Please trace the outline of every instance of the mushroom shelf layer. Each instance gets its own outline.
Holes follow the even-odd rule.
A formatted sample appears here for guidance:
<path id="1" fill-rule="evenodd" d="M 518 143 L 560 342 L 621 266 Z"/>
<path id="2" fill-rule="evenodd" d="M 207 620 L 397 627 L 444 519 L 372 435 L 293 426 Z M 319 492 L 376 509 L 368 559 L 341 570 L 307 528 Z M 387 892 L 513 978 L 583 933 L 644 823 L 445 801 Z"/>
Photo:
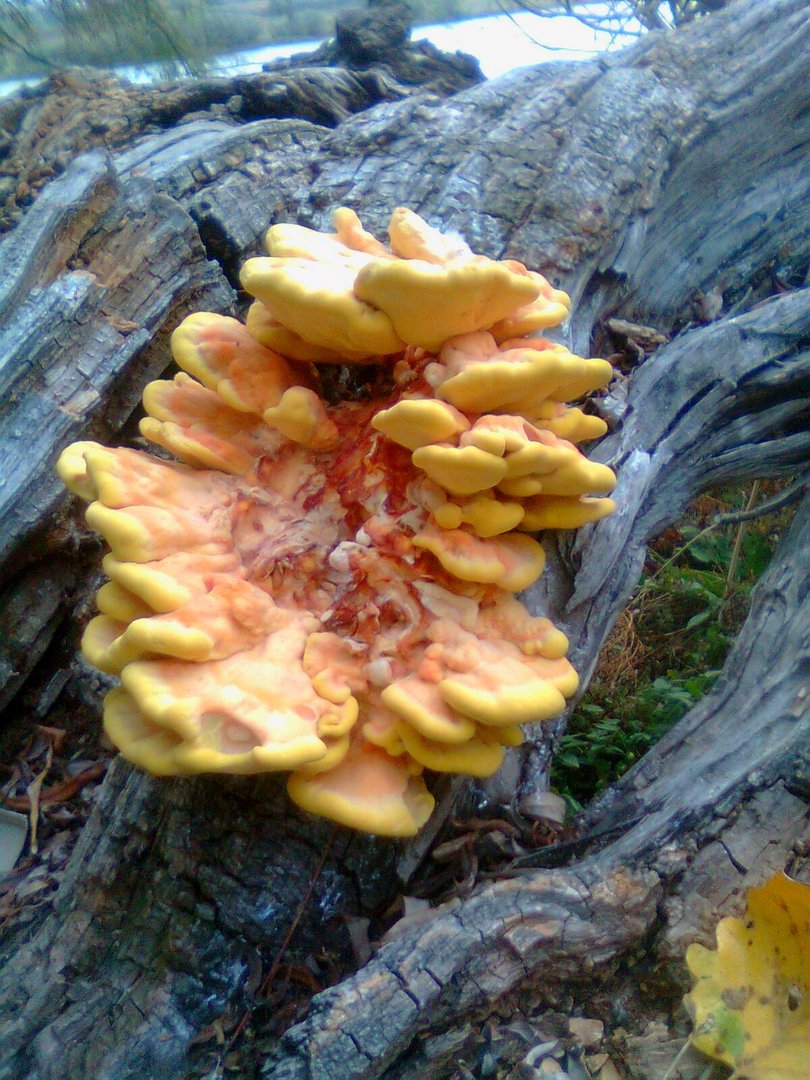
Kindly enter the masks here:
<path id="1" fill-rule="evenodd" d="M 297 226 L 273 226 L 268 236 L 270 259 L 249 261 L 243 282 L 257 297 L 246 323 L 208 312 L 192 315 L 173 333 L 172 352 L 181 373 L 146 387 L 141 434 L 174 458 L 80 442 L 64 450 L 57 469 L 68 488 L 89 502 L 87 520 L 109 545 L 97 614 L 85 631 L 82 648 L 90 662 L 121 680 L 105 701 L 104 728 L 127 759 L 157 775 L 289 770 L 289 794 L 301 807 L 359 829 L 392 836 L 413 835 L 433 811 L 423 769 L 486 777 L 521 739 L 520 724 L 557 716 L 578 685 L 563 635 L 548 619 L 532 616 L 514 595 L 535 581 L 543 569 L 544 551 L 532 531 L 594 522 L 612 510 L 613 472 L 585 458 L 576 444 L 604 433 L 604 422 L 566 404 L 610 380 L 607 362 L 577 357 L 559 344 L 525 335 L 565 318 L 567 298 L 516 262 L 487 260 L 401 209 L 392 217 L 390 250 L 366 233 L 352 211 L 337 211 L 335 234 L 325 236 Z M 361 364 L 365 374 L 353 399 L 329 403 L 318 364 Z"/>

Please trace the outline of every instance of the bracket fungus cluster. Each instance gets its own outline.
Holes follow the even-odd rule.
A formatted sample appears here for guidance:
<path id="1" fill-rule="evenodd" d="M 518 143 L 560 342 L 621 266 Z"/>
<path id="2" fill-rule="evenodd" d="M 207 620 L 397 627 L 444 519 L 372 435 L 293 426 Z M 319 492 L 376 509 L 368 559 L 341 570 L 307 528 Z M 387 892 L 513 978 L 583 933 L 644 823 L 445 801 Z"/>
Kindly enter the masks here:
<path id="1" fill-rule="evenodd" d="M 83 652 L 96 667 L 121 679 L 105 700 L 104 728 L 127 759 L 155 774 L 289 772 L 288 791 L 298 806 L 359 829 L 391 836 L 412 836 L 429 817 L 434 801 L 423 779 L 423 770 L 489 776 L 521 736 L 520 724 L 554 717 L 577 686 L 564 635 L 545 618 L 532 616 L 515 596 L 542 573 L 544 551 L 531 532 L 592 522 L 611 512 L 612 471 L 585 458 L 576 444 L 603 434 L 604 422 L 566 404 L 607 383 L 612 371 L 607 361 L 581 358 L 535 333 L 564 320 L 569 298 L 515 260 L 490 261 L 401 208 L 391 216 L 389 248 L 365 231 L 353 211 L 342 208 L 330 236 L 294 225 L 273 225 L 266 238 L 270 257 L 248 260 L 241 281 L 254 300 L 245 323 L 216 314 L 196 313 L 173 333 L 172 352 L 181 373 L 146 387 L 141 433 L 161 449 L 160 455 L 84 442 L 66 448 L 57 467 L 66 487 L 89 502 L 87 521 L 109 545 L 98 608 L 83 637 Z M 332 404 L 324 390 L 329 364 L 368 364 L 365 392 Z"/>

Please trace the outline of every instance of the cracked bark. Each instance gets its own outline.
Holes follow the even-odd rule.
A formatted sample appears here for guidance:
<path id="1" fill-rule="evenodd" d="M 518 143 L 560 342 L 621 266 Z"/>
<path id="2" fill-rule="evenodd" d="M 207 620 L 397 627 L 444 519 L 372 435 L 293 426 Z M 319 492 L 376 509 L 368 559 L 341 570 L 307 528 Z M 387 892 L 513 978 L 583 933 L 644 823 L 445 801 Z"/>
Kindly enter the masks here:
<path id="1" fill-rule="evenodd" d="M 602 642 L 638 580 L 645 545 L 709 485 L 750 477 L 805 474 L 810 460 L 810 293 L 808 289 L 810 178 L 800 167 L 810 132 L 809 29 L 802 0 L 743 1 L 675 35 L 653 35 L 609 60 L 524 70 L 441 102 L 426 96 L 385 104 L 328 129 L 297 118 L 234 125 L 203 118 L 149 136 L 110 155 L 86 155 L 50 184 L 3 246 L 0 442 L 6 467 L 0 480 L 2 625 L 0 695 L 15 723 L 35 723 L 56 672 L 65 680 L 46 714 L 54 722 L 75 708 L 97 710 L 102 681 L 73 656 L 99 552 L 51 476 L 60 447 L 75 438 L 127 439 L 142 386 L 166 366 L 166 334 L 191 309 L 234 310 L 234 271 L 271 221 L 290 218 L 322 227 L 335 204 L 353 204 L 378 231 L 392 207 L 403 202 L 492 255 L 513 255 L 546 272 L 575 297 L 570 343 L 585 352 L 611 315 L 678 333 L 609 400 L 616 429 L 594 452 L 619 471 L 617 515 L 551 548 L 548 570 L 529 600 L 565 626 L 585 684 Z M 543 1015 L 564 993 L 622 1001 L 638 972 L 639 950 L 674 974 L 685 941 L 706 935 L 718 908 L 733 910 L 742 888 L 788 862 L 795 842 L 806 838 L 810 569 L 803 537 L 810 526 L 810 500 L 805 497 L 768 573 L 718 686 L 638 766 L 588 809 L 584 829 L 604 836 L 585 850 L 540 850 L 529 864 L 393 935 L 361 971 L 313 999 L 308 1018 L 289 1032 L 263 1065 L 266 1077 L 434 1076 L 471 1041 L 461 1030 L 494 1007 Z M 112 767 L 56 897 L 35 919 L 11 927 L 0 950 L 0 1077 L 176 1077 L 189 1068 L 189 1043 L 212 1019 L 243 1007 L 252 973 L 275 954 L 332 827 L 291 811 L 277 777 L 162 782 L 141 775 L 119 761 Z M 396 895 L 396 865 L 414 875 L 425 851 L 340 831 L 291 950 L 298 960 L 316 951 L 325 923 L 349 951 L 343 916 L 368 912 Z M 537 781 L 561 728 L 533 732 L 521 760 L 524 791 Z M 722 294 L 722 316 L 697 326 L 701 297 Z"/>

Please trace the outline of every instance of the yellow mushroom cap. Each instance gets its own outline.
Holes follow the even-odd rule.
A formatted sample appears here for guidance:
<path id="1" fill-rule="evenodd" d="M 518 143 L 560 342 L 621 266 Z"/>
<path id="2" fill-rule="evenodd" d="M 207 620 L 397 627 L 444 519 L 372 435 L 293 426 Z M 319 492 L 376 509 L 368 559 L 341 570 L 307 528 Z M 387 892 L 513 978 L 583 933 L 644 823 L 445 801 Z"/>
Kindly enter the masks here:
<path id="1" fill-rule="evenodd" d="M 609 361 L 599 358 L 579 358 L 569 354 L 578 364 L 569 364 L 563 374 L 553 392 L 554 399 L 561 402 L 576 400 L 585 394 L 608 385 L 613 376 L 613 369 Z"/>
<path id="2" fill-rule="evenodd" d="M 330 771 L 340 764 L 346 756 L 351 746 L 351 740 L 349 734 L 344 734 L 337 737 L 323 739 L 327 749 L 323 757 L 317 760 L 297 767 L 297 773 L 302 776 L 309 776 Z"/>
<path id="3" fill-rule="evenodd" d="M 242 477 L 252 471 L 259 456 L 276 452 L 283 441 L 254 414 L 231 408 L 215 390 L 209 390 L 184 372 L 179 372 L 172 380 L 160 379 L 149 383 L 144 392 L 144 407 L 148 414 L 139 424 L 140 432 L 151 442 L 164 447 L 180 460 L 197 468 L 212 469 Z"/>
<path id="4" fill-rule="evenodd" d="M 355 296 L 386 313 L 401 341 L 436 352 L 449 337 L 486 327 L 507 315 L 536 295 L 536 287 L 529 277 L 516 274 L 502 264 L 487 260 L 473 260 L 440 266 L 420 259 L 370 262 L 358 272 L 354 285 Z"/>
<path id="5" fill-rule="evenodd" d="M 185 428 L 196 428 L 213 433 L 223 438 L 235 438 L 246 432 L 252 432 L 258 421 L 257 415 L 236 409 L 226 404 L 216 391 L 205 387 L 185 372 L 178 372 L 172 380 L 154 380 L 144 388 L 143 405 L 149 416 L 159 421 L 169 421 Z"/>
<path id="6" fill-rule="evenodd" d="M 96 489 L 87 472 L 87 466 L 85 458 L 85 450 L 99 444 L 86 441 L 73 443 L 64 449 L 57 460 L 56 467 L 57 474 L 69 491 L 88 502 L 93 501 L 96 497 Z"/>
<path id="7" fill-rule="evenodd" d="M 255 458 L 229 440 L 219 439 L 207 429 L 197 430 L 184 428 L 175 423 L 158 421 L 151 417 L 145 417 L 139 423 L 139 433 L 154 444 L 163 447 L 185 464 L 197 465 L 235 475 L 244 475 L 252 470 Z"/>
<path id="8" fill-rule="evenodd" d="M 283 356 L 300 362 L 338 364 L 369 364 L 377 362 L 377 357 L 366 353 L 347 350 L 341 352 L 323 345 L 319 345 L 308 341 L 275 319 L 269 310 L 259 299 L 249 307 L 246 319 L 246 330 L 260 343 Z"/>
<path id="9" fill-rule="evenodd" d="M 439 265 L 472 259 L 473 255 L 467 244 L 459 236 L 447 235 L 432 227 L 419 216 L 407 208 L 399 207 L 393 211 L 389 223 L 389 236 L 393 252 L 404 259 L 416 259 Z"/>
<path id="10" fill-rule="evenodd" d="M 496 601 L 481 608 L 478 613 L 477 623 L 482 638 L 514 643 L 522 653 L 528 656 L 537 656 L 552 660 L 563 659 L 568 651 L 568 638 L 548 618 L 531 615 L 523 604 L 515 597 L 503 593 Z"/>
<path id="11" fill-rule="evenodd" d="M 466 500 L 459 504 L 448 502 L 433 509 L 433 518 L 442 528 L 453 529 L 468 523 L 478 537 L 487 538 L 509 532 L 519 527 L 524 515 L 524 506 L 518 502 L 502 501 L 487 492 Z"/>
<path id="12" fill-rule="evenodd" d="M 576 498 L 541 494 L 526 500 L 524 518 L 519 527 L 528 531 L 540 531 L 551 528 L 560 529 L 578 528 L 585 524 L 598 521 L 615 511 L 615 502 L 611 499 L 582 497 Z"/>
<path id="13" fill-rule="evenodd" d="M 334 212 L 332 217 L 337 239 L 350 248 L 376 256 L 391 257 L 384 245 L 363 228 L 359 218 L 355 211 L 346 207 L 339 207 Z"/>
<path id="14" fill-rule="evenodd" d="M 503 746 L 496 741 L 488 741 L 474 737 L 461 744 L 450 744 L 429 739 L 404 722 L 397 722 L 397 729 L 408 753 L 418 762 L 433 771 L 456 773 L 480 777 L 490 776 L 501 766 L 504 756 Z"/>
<path id="15" fill-rule="evenodd" d="M 339 438 L 337 427 L 329 417 L 318 395 L 310 389 L 300 386 L 287 389 L 277 405 L 264 411 L 263 418 L 269 425 L 277 428 L 288 438 L 314 450 L 327 450 L 337 445 Z"/>
<path id="16" fill-rule="evenodd" d="M 564 495 L 577 496 L 587 494 L 606 494 L 614 489 L 616 482 L 616 476 L 609 467 L 601 463 L 592 461 L 579 454 L 572 446 L 572 452 L 565 464 L 542 476 L 542 493 L 548 495 Z"/>
<path id="17" fill-rule="evenodd" d="M 185 464 L 217 470 L 235 475 L 245 475 L 253 470 L 257 456 L 274 451 L 280 442 L 259 420 L 255 414 L 239 411 L 225 404 L 218 393 L 202 386 L 183 371 L 170 380 L 155 380 L 144 389 L 143 405 L 148 415 L 138 423 L 141 434 L 152 442 L 167 449 Z"/>
<path id="18" fill-rule="evenodd" d="M 415 835 L 432 813 L 435 803 L 424 782 L 403 757 L 395 757 L 366 742 L 353 747 L 337 767 L 311 776 L 304 773 L 293 773 L 288 780 L 288 791 L 292 800 L 304 810 L 325 816 L 358 830 L 393 837 L 407 837 Z"/>
<path id="19" fill-rule="evenodd" d="M 401 400 L 391 407 L 376 413 L 372 419 L 372 426 L 386 435 L 398 444 L 412 450 L 434 443 L 444 442 L 467 430 L 470 425 L 466 417 L 451 405 L 434 399 L 410 398 Z"/>
<path id="20" fill-rule="evenodd" d="M 81 650 L 87 660 L 102 671 L 112 674 L 119 674 L 127 664 L 134 660 L 159 654 L 200 662 L 209 658 L 213 650 L 213 640 L 204 630 L 162 623 L 152 616 L 143 617 L 130 623 L 123 623 L 100 614 L 89 622 L 82 638 Z"/>
<path id="21" fill-rule="evenodd" d="M 532 356 L 521 355 L 525 353 L 557 351 L 559 363 L 556 373 L 556 380 L 548 383 L 543 389 L 545 397 L 557 402 L 565 402 L 577 399 L 587 393 L 608 385 L 613 375 L 613 370 L 609 361 L 599 358 L 583 358 L 571 352 L 565 346 L 540 338 L 517 338 L 500 341 L 498 358 L 502 361 L 532 361 Z M 542 401 L 541 395 L 534 395 L 534 402 Z M 531 404 L 531 408 L 537 408 L 538 404 Z"/>
<path id="22" fill-rule="evenodd" d="M 525 271 L 538 287 L 538 294 L 536 299 L 518 309 L 509 316 L 490 327 L 490 332 L 498 342 L 534 334 L 536 331 L 556 326 L 567 318 L 570 310 L 570 297 L 562 290 L 554 289 L 542 275 L 533 271 Z"/>
<path id="23" fill-rule="evenodd" d="M 104 700 L 104 730 L 126 759 L 137 766 L 157 776 L 177 775 L 186 772 L 173 755 L 182 741 L 178 735 L 149 721 L 137 707 L 128 693 L 120 687 L 109 691 Z"/>
<path id="24" fill-rule="evenodd" d="M 143 508 L 174 510 L 178 502 L 187 500 L 194 505 L 189 511 L 203 516 L 215 514 L 227 501 L 228 484 L 226 479 L 217 473 L 192 469 L 174 462 L 152 458 L 135 451 L 120 449 L 114 450 L 91 443 L 85 443 L 83 451 L 87 475 L 94 488 L 96 498 L 106 509 L 134 511 Z"/>
<path id="25" fill-rule="evenodd" d="M 419 667 L 417 680 L 412 676 L 399 685 L 405 693 L 387 690 L 385 700 L 399 715 L 397 730 L 407 749 L 410 745 L 401 724 L 406 721 L 427 741 L 463 746 L 482 735 L 481 731 L 471 733 L 458 723 L 458 714 L 481 725 L 497 727 L 547 719 L 563 710 L 565 700 L 577 689 L 577 674 L 564 656 L 544 657 L 543 651 L 557 652 L 554 642 L 546 642 L 548 621 L 533 620 L 517 601 L 483 607 L 474 626 L 467 631 L 448 618 L 439 618 L 430 629 L 431 642 Z M 517 611 L 519 628 L 516 641 L 509 636 L 509 616 Z M 435 768 L 411 746 L 411 755 Z M 455 730 L 443 723 L 446 717 L 454 718 Z M 437 699 L 449 707 L 442 711 Z M 517 647 L 522 635 L 526 639 Z"/>
<path id="26" fill-rule="evenodd" d="M 536 475 L 508 477 L 498 484 L 497 490 L 504 495 L 516 498 L 525 499 L 539 494 L 543 489 L 542 477 Z"/>
<path id="27" fill-rule="evenodd" d="M 496 585 L 504 589 L 517 592 L 529 587 L 541 574 L 545 561 L 545 555 L 539 543 L 528 536 L 513 534 L 482 539 L 462 529 L 440 529 L 427 525 L 414 539 L 414 545 L 431 552 L 450 573 L 461 580 Z"/>
<path id="28" fill-rule="evenodd" d="M 249 293 L 262 301 L 273 316 L 305 341 L 342 353 L 383 356 L 403 351 L 404 345 L 387 313 L 364 301 L 354 290 L 355 271 L 352 267 L 333 263 L 322 263 L 307 259 L 258 258 L 247 260 L 239 276 L 243 286 Z"/>
<path id="29" fill-rule="evenodd" d="M 443 444 L 431 444 L 416 449 L 412 456 L 413 463 L 447 491 L 456 495 L 470 495 L 493 487 L 507 475 L 507 465 L 502 459 L 475 446 L 456 447 Z"/>
<path id="30" fill-rule="evenodd" d="M 277 403 L 285 390 L 301 381 L 301 371 L 294 371 L 284 359 L 256 341 L 236 319 L 201 311 L 187 317 L 174 332 L 171 339 L 172 352 L 178 366 L 196 378 L 205 386 L 216 391 L 225 403 L 236 410 L 261 414 L 264 409 Z"/>
<path id="31" fill-rule="evenodd" d="M 408 722 L 410 726 L 428 739 L 450 744 L 465 743 L 475 735 L 475 726 L 471 721 L 450 709 L 439 693 L 435 684 L 420 678 L 416 675 L 410 675 L 384 688 L 381 693 L 382 703 L 400 718 Z M 397 731 L 403 739 L 401 728 L 397 727 Z"/>
<path id="32" fill-rule="evenodd" d="M 562 692 L 549 682 L 539 679 L 514 686 L 499 685 L 494 689 L 488 689 L 465 680 L 463 676 L 443 680 L 439 687 L 439 692 L 447 703 L 463 714 L 481 723 L 496 726 L 547 720 L 562 713 L 565 707 L 565 698 Z"/>
<path id="33" fill-rule="evenodd" d="M 510 479 L 538 475 L 542 478 L 554 474 L 571 459 L 572 455 L 577 453 L 572 446 L 561 443 L 547 432 L 547 439 L 532 441 L 527 439 L 522 447 L 506 456 L 506 477 Z M 576 461 L 582 456 L 577 455 Z"/>
<path id="34" fill-rule="evenodd" d="M 180 550 L 158 559 L 141 563 L 119 560 L 109 553 L 103 560 L 104 571 L 112 581 L 141 600 L 156 612 L 170 612 L 189 602 L 193 596 L 206 593 L 213 582 L 223 577 L 239 578 L 241 569 L 240 561 L 233 551 L 212 553 L 191 552 Z"/>
<path id="35" fill-rule="evenodd" d="M 539 350 L 530 349 L 512 350 L 512 355 L 503 355 L 468 367 L 447 379 L 438 389 L 439 396 L 466 412 L 482 413 L 501 410 L 509 411 L 529 407 L 537 400 L 546 400 L 559 382 L 562 359 L 558 347 Z"/>
<path id="36" fill-rule="evenodd" d="M 558 437 L 573 443 L 577 443 L 602 437 L 609 430 L 606 422 L 599 417 L 585 413 L 580 409 L 555 402 L 546 416 L 542 414 L 531 418 L 535 427 L 552 432 Z"/>
<path id="37" fill-rule="evenodd" d="M 546 402 L 566 402 L 607 384 L 612 376 L 612 367 L 607 361 L 577 357 L 563 346 L 543 339 L 521 338 L 504 341 L 499 346 L 491 332 L 479 332 L 457 336 L 446 342 L 440 351 L 439 361 L 428 374 L 437 395 L 467 413 L 512 412 L 528 417 L 540 414 Z"/>
<path id="38" fill-rule="evenodd" d="M 478 725 L 478 736 L 481 741 L 495 741 L 504 747 L 516 747 L 521 745 L 523 741 L 523 734 L 521 726 L 516 724 L 497 727 L 489 727 L 482 725 Z"/>
<path id="39" fill-rule="evenodd" d="M 318 623 L 308 615 L 276 608 L 265 598 L 270 607 L 254 630 L 255 645 L 244 641 L 234 653 L 202 663 L 190 663 L 172 658 L 128 662 L 122 673 L 123 684 L 147 718 L 163 727 L 171 728 L 192 746 L 226 754 L 250 751 L 265 768 L 290 768 L 322 757 L 326 749 L 320 736 L 337 737 L 351 729 L 358 716 L 357 700 L 350 696 L 339 704 L 319 696 L 301 663 L 307 638 Z M 229 652 L 227 637 L 215 649 L 218 656 Z M 220 633 L 216 625 L 211 625 L 212 637 Z"/>
<path id="40" fill-rule="evenodd" d="M 265 247 L 271 257 L 282 258 L 300 258 L 319 262 L 353 267 L 356 271 L 368 261 L 370 254 L 345 243 L 339 234 L 327 234 L 293 223 L 280 223 L 270 227 L 265 234 Z M 352 232 L 352 223 L 344 213 L 340 218 L 344 225 L 344 232 Z"/>
<path id="41" fill-rule="evenodd" d="M 361 728 L 362 738 L 367 742 L 384 750 L 391 756 L 397 758 L 406 753 L 404 745 L 396 729 L 397 714 L 382 704 L 379 694 L 371 693 L 362 697 L 364 723 Z"/>
<path id="42" fill-rule="evenodd" d="M 103 536 L 115 557 L 123 561 L 148 562 L 169 554 L 182 545 L 191 550 L 212 549 L 210 532 L 206 529 L 197 511 L 175 512 L 159 507 L 133 506 L 123 510 L 111 509 L 98 500 L 87 508 L 86 518 L 89 525 Z"/>
<path id="43" fill-rule="evenodd" d="M 133 660 L 161 656 L 198 662 L 221 659 L 255 645 L 267 634 L 274 632 L 278 624 L 278 612 L 269 596 L 250 582 L 224 577 L 206 591 L 193 596 L 170 612 L 160 614 L 148 609 L 141 615 L 123 624 L 104 615 L 90 621 L 84 636 L 82 646 L 85 656 L 104 671 L 117 672 Z"/>
<path id="44" fill-rule="evenodd" d="M 99 590 L 96 595 L 96 602 L 99 612 L 119 622 L 127 623 L 154 613 L 153 609 L 137 596 L 113 581 L 108 581 Z"/>
<path id="45" fill-rule="evenodd" d="M 468 431 L 463 433 L 459 440 L 460 445 L 474 445 L 495 455 L 502 456 L 516 452 L 526 445 L 535 429 L 521 416 L 502 414 L 480 416 Z M 544 436 L 536 436 L 542 440 Z"/>

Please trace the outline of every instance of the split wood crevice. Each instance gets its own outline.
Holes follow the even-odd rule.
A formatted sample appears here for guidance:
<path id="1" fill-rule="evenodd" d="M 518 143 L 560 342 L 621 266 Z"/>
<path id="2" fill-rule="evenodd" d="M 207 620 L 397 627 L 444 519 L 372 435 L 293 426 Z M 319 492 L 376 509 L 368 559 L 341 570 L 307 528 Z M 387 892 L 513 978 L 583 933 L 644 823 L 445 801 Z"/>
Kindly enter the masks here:
<path id="1" fill-rule="evenodd" d="M 607 403 L 622 422 L 595 452 L 619 472 L 618 513 L 554 551 L 531 599 L 565 627 L 586 684 L 604 639 L 638 581 L 645 545 L 708 486 L 752 477 L 800 475 L 810 464 L 810 288 L 802 287 L 810 258 L 810 178 L 796 166 L 810 139 L 809 29 L 801 0 L 743 1 L 685 31 L 651 36 L 609 61 L 518 72 L 440 103 L 415 99 L 381 106 L 329 130 L 298 120 L 265 120 L 235 128 L 202 119 L 148 138 L 110 158 L 94 152 L 47 186 L 3 248 L 0 449 L 7 464 L 0 488 L 2 583 L 0 700 L 16 724 L 97 708 L 101 683 L 75 657 L 78 614 L 86 616 L 94 549 L 61 498 L 51 469 L 60 448 L 75 438 L 124 439 L 142 387 L 165 367 L 167 334 L 192 309 L 228 310 L 234 299 L 228 278 L 272 217 L 321 226 L 337 203 L 356 204 L 376 231 L 393 206 L 406 203 L 493 256 L 517 256 L 573 293 L 572 345 L 582 351 L 607 316 L 620 315 L 670 333 L 695 320 L 719 297 L 724 317 L 686 330 L 644 363 Z M 788 863 L 794 843 L 806 838 L 809 636 L 807 534 L 810 506 L 805 498 L 758 594 L 718 686 L 627 776 L 588 810 L 584 827 L 604 839 L 559 868 L 528 867 L 401 929 L 359 973 L 313 999 L 309 1018 L 289 1031 L 263 1069 L 267 1077 L 402 1076 L 440 1067 L 424 1040 L 500 1004 L 541 1014 L 560 986 L 619 985 L 621 966 L 643 943 L 657 963 L 670 963 L 747 884 Z M 331 829 L 290 811 L 278 778 L 157 782 L 115 762 L 51 905 L 11 928 L 0 954 L 0 1078 L 183 1076 L 195 1034 L 229 1010 L 238 1015 L 289 927 Z M 397 891 L 396 864 L 417 874 L 422 850 L 339 832 L 291 951 L 299 959 L 316 952 L 324 925 L 386 905 Z M 523 788 L 538 783 L 561 727 L 535 732 L 521 760 Z"/>

